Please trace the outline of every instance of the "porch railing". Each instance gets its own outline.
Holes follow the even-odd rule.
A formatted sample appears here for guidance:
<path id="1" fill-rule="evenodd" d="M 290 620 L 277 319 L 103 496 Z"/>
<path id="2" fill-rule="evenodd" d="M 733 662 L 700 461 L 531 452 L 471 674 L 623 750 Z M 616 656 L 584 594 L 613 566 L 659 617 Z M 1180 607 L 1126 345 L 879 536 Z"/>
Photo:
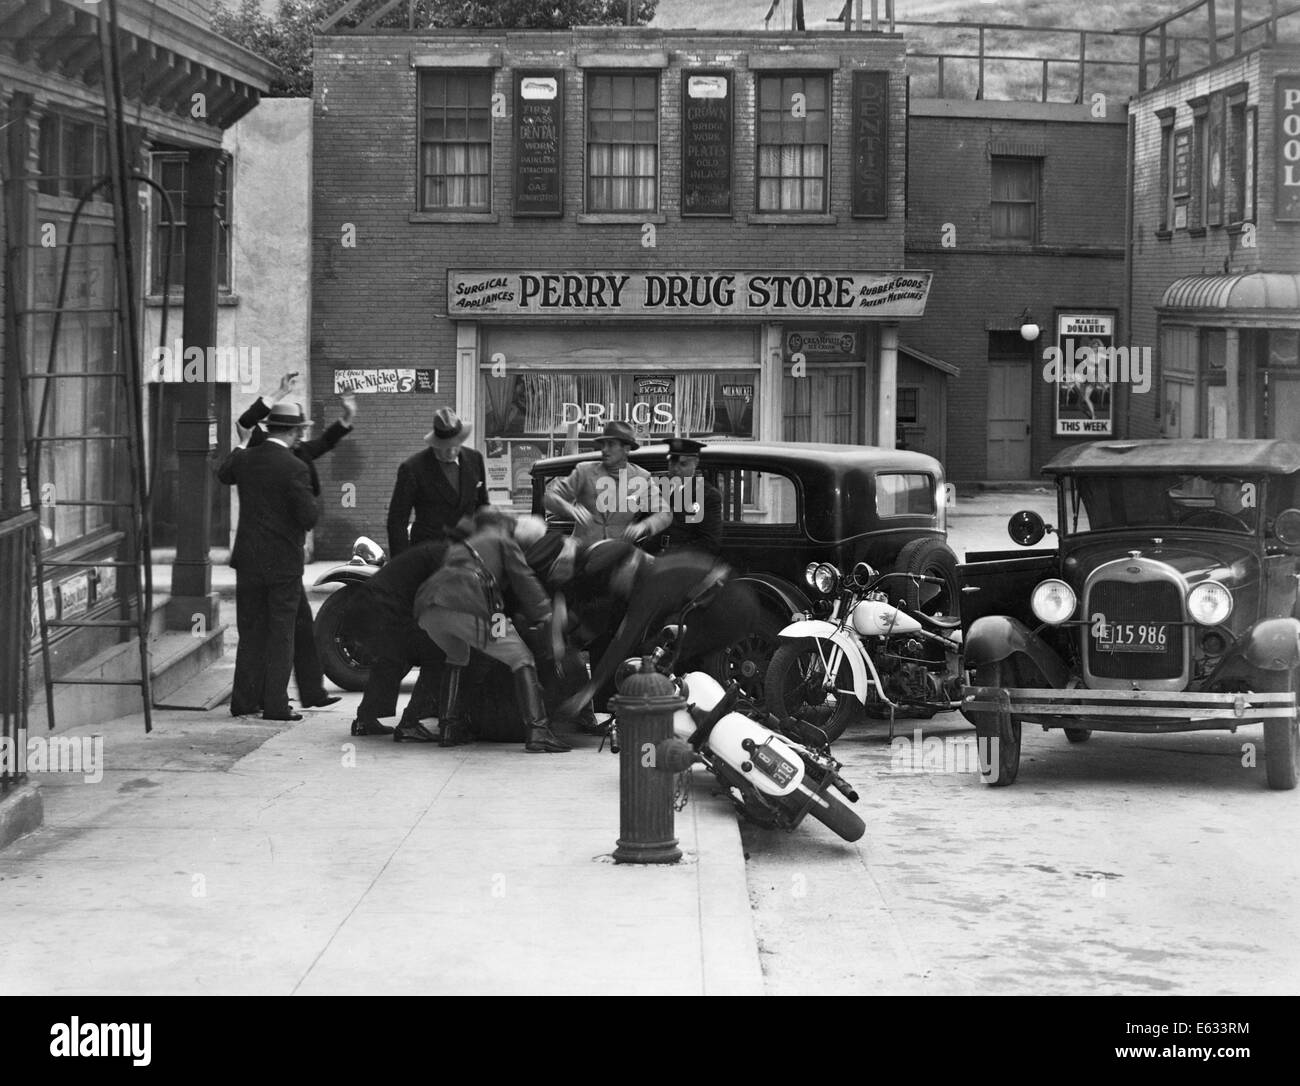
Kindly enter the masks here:
<path id="1" fill-rule="evenodd" d="M 21 784 L 26 775 L 18 769 L 23 762 L 19 752 L 25 751 L 27 739 L 28 665 L 31 642 L 31 558 L 34 533 L 38 530 L 38 516 L 33 512 L 27 511 L 0 522 L 0 599 L 5 603 L 0 609 L 0 796 Z"/>

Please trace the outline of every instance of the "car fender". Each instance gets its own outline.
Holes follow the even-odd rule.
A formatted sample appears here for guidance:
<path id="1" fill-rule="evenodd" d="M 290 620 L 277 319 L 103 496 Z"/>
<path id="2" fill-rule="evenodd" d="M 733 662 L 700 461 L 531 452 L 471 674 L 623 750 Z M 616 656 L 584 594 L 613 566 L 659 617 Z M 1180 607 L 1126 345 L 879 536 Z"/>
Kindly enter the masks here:
<path id="1" fill-rule="evenodd" d="M 1243 660 L 1252 669 L 1270 671 L 1287 671 L 1300 667 L 1300 619 L 1292 617 L 1280 617 L 1260 621 L 1248 630 L 1237 642 L 1218 670 L 1223 670 L 1234 660 Z"/>
<path id="2" fill-rule="evenodd" d="M 1052 648 L 1019 620 L 1006 616 L 985 616 L 975 620 L 964 638 L 963 650 L 965 667 L 972 668 L 1000 662 L 1021 654 L 1032 663 L 1051 686 L 1064 689 L 1070 679 L 1069 670 Z"/>
<path id="3" fill-rule="evenodd" d="M 833 642 L 841 648 L 849 662 L 852 674 L 854 691 L 860 702 L 865 704 L 869 687 L 867 667 L 863 659 L 863 649 L 856 636 L 828 621 L 811 619 L 793 622 L 780 632 L 781 640 L 793 640 L 809 638 Z"/>
<path id="4" fill-rule="evenodd" d="M 783 578 L 773 574 L 747 573 L 732 579 L 736 582 L 753 584 L 759 596 L 767 601 L 776 603 L 789 615 L 812 613 L 812 603 L 800 589 Z"/>
<path id="5" fill-rule="evenodd" d="M 360 584 L 368 582 L 378 570 L 379 567 L 367 565 L 349 565 L 340 566 L 325 572 L 313 582 L 313 586 L 331 583 L 348 584 Z"/>

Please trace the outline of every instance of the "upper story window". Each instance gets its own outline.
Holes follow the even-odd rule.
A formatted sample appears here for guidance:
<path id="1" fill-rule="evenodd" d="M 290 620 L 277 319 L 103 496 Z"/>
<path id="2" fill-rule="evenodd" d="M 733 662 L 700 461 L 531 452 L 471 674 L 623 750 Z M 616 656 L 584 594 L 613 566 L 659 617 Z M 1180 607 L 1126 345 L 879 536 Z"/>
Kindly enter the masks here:
<path id="1" fill-rule="evenodd" d="M 644 73 L 626 74 L 592 73 L 587 76 L 587 180 L 586 203 L 588 212 L 656 212 L 658 208 L 658 75 Z"/>
<path id="2" fill-rule="evenodd" d="M 39 129 L 39 171 L 38 190 L 42 195 L 80 198 L 94 181 L 106 175 L 106 130 L 103 125 L 48 111 L 41 117 Z M 112 198 L 106 186 L 97 191 L 94 198 L 105 203 Z"/>
<path id="3" fill-rule="evenodd" d="M 828 209 L 829 119 L 829 83 L 826 75 L 773 75 L 758 77 L 757 190 L 757 209 L 761 212 L 794 212 L 825 213 Z"/>
<path id="4" fill-rule="evenodd" d="M 993 156 L 991 160 L 991 235 L 993 239 L 1014 241 L 1031 244 L 1038 240 L 1039 220 L 1039 192 L 1041 163 L 1039 159 L 1002 156 Z"/>
<path id="5" fill-rule="evenodd" d="M 153 179 L 168 193 L 175 222 L 173 230 L 166 203 L 154 190 L 151 195 L 150 294 L 164 294 L 164 284 L 173 289 L 183 289 L 185 280 L 186 224 L 185 204 L 188 178 L 188 157 L 186 152 L 155 152 L 152 157 Z M 218 290 L 231 291 L 231 248 L 230 241 L 231 177 L 233 173 L 229 160 L 223 157 L 218 163 L 216 183 L 218 259 Z M 171 254 L 168 264 L 169 245 Z"/>
<path id="6" fill-rule="evenodd" d="M 420 119 L 419 210 L 485 212 L 490 210 L 492 74 L 450 70 L 422 71 L 420 78 Z"/>

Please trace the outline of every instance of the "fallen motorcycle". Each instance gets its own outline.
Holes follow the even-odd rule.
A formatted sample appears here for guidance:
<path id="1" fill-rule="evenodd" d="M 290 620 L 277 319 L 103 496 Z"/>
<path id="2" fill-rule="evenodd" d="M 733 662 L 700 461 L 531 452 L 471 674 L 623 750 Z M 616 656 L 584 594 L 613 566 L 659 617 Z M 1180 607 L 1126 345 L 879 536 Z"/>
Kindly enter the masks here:
<path id="1" fill-rule="evenodd" d="M 863 820 L 844 801 L 857 802 L 858 794 L 840 774 L 841 764 L 831 755 L 828 738 L 821 729 L 792 717 L 783 720 L 758 710 L 742 696 L 741 684 L 734 680 L 725 688 L 707 672 L 693 670 L 678 678 L 674 675 L 692 612 L 708 603 L 721 586 L 713 585 L 685 606 L 677 623 L 665 626 L 647 660 L 649 665 L 674 681 L 688 705 L 674 714 L 673 729 L 678 746 L 690 752 L 685 762 L 700 761 L 726 790 L 740 814 L 760 826 L 793 831 L 809 814 L 846 841 L 857 841 L 866 832 Z M 634 657 L 620 665 L 620 679 L 645 664 Z M 680 764 L 680 758 L 665 750 L 665 764 Z"/>
<path id="2" fill-rule="evenodd" d="M 938 712 L 960 709 L 962 685 L 960 621 L 957 617 L 928 615 L 899 601 L 892 603 L 882 584 L 899 577 L 915 584 L 944 584 L 938 578 L 902 572 L 879 573 L 862 561 L 845 577 L 830 563 L 811 563 L 806 570 L 807 585 L 818 595 L 833 602 L 826 618 L 799 619 L 781 631 L 781 644 L 773 655 L 765 677 L 766 707 L 779 714 L 811 719 L 833 740 L 841 735 L 860 705 L 871 715 L 890 719 L 892 728 L 895 715 L 928 718 Z"/>

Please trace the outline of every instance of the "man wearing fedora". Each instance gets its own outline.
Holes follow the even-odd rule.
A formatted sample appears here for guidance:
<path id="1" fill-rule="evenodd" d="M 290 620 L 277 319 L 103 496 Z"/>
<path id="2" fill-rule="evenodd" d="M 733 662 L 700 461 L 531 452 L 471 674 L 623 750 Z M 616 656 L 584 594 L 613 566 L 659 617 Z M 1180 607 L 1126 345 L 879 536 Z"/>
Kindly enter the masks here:
<path id="1" fill-rule="evenodd" d="M 328 694 L 325 689 L 323 668 L 315 642 L 311 608 L 305 590 L 301 594 L 295 619 L 293 672 L 297 684 L 301 706 L 309 708 L 323 708 L 338 702 L 341 697 Z M 312 491 L 317 498 L 320 494 L 320 482 L 313 460 L 328 453 L 346 436 L 351 433 L 356 413 L 355 396 L 345 394 L 342 398 L 343 409 L 340 419 L 330 424 L 319 438 L 295 441 L 292 450 L 309 468 Z M 298 376 L 296 371 L 284 375 L 275 393 L 269 397 L 260 397 L 238 418 L 238 425 L 249 432 L 247 448 L 257 447 L 267 439 L 268 432 L 261 424 L 278 404 L 292 389 Z"/>
<path id="2" fill-rule="evenodd" d="M 217 470 L 221 483 L 238 486 L 240 513 L 230 564 L 236 569 L 236 611 L 239 639 L 231 704 L 232 715 L 248 715 L 261 709 L 264 720 L 300 720 L 302 715 L 291 712 L 288 699 L 288 685 L 294 657 L 294 627 L 302 592 L 304 534 L 314 526 L 319 516 L 308 464 L 291 451 L 296 439 L 310 423 L 299 405 L 278 403 L 265 415 L 266 439 L 254 447 L 233 449 Z"/>
<path id="3" fill-rule="evenodd" d="M 708 483 L 699 473 L 701 454 L 706 445 L 696 440 L 675 437 L 668 440 L 669 472 L 675 487 L 671 500 L 672 524 L 663 537 L 663 552 L 674 552 L 691 548 L 716 556 L 721 553 L 722 519 L 722 494 L 718 488 Z"/>
<path id="4" fill-rule="evenodd" d="M 447 531 L 464 517 L 489 504 L 484 460 L 481 454 L 464 446 L 472 428 L 448 408 L 440 408 L 434 413 L 433 428 L 425 437 L 428 448 L 404 461 L 399 467 L 387 518 L 389 557 L 395 557 L 412 544 L 444 540 Z"/>
<path id="5" fill-rule="evenodd" d="M 556 480 L 549 486 L 544 498 L 544 507 L 551 512 L 574 521 L 573 538 L 585 546 L 609 538 L 634 542 L 652 538 L 671 527 L 671 510 L 652 511 L 653 479 L 647 470 L 628 461 L 628 453 L 639 447 L 630 425 L 621 421 L 610 421 L 595 442 L 601 456 L 600 461 L 579 463 L 568 476 Z"/>

